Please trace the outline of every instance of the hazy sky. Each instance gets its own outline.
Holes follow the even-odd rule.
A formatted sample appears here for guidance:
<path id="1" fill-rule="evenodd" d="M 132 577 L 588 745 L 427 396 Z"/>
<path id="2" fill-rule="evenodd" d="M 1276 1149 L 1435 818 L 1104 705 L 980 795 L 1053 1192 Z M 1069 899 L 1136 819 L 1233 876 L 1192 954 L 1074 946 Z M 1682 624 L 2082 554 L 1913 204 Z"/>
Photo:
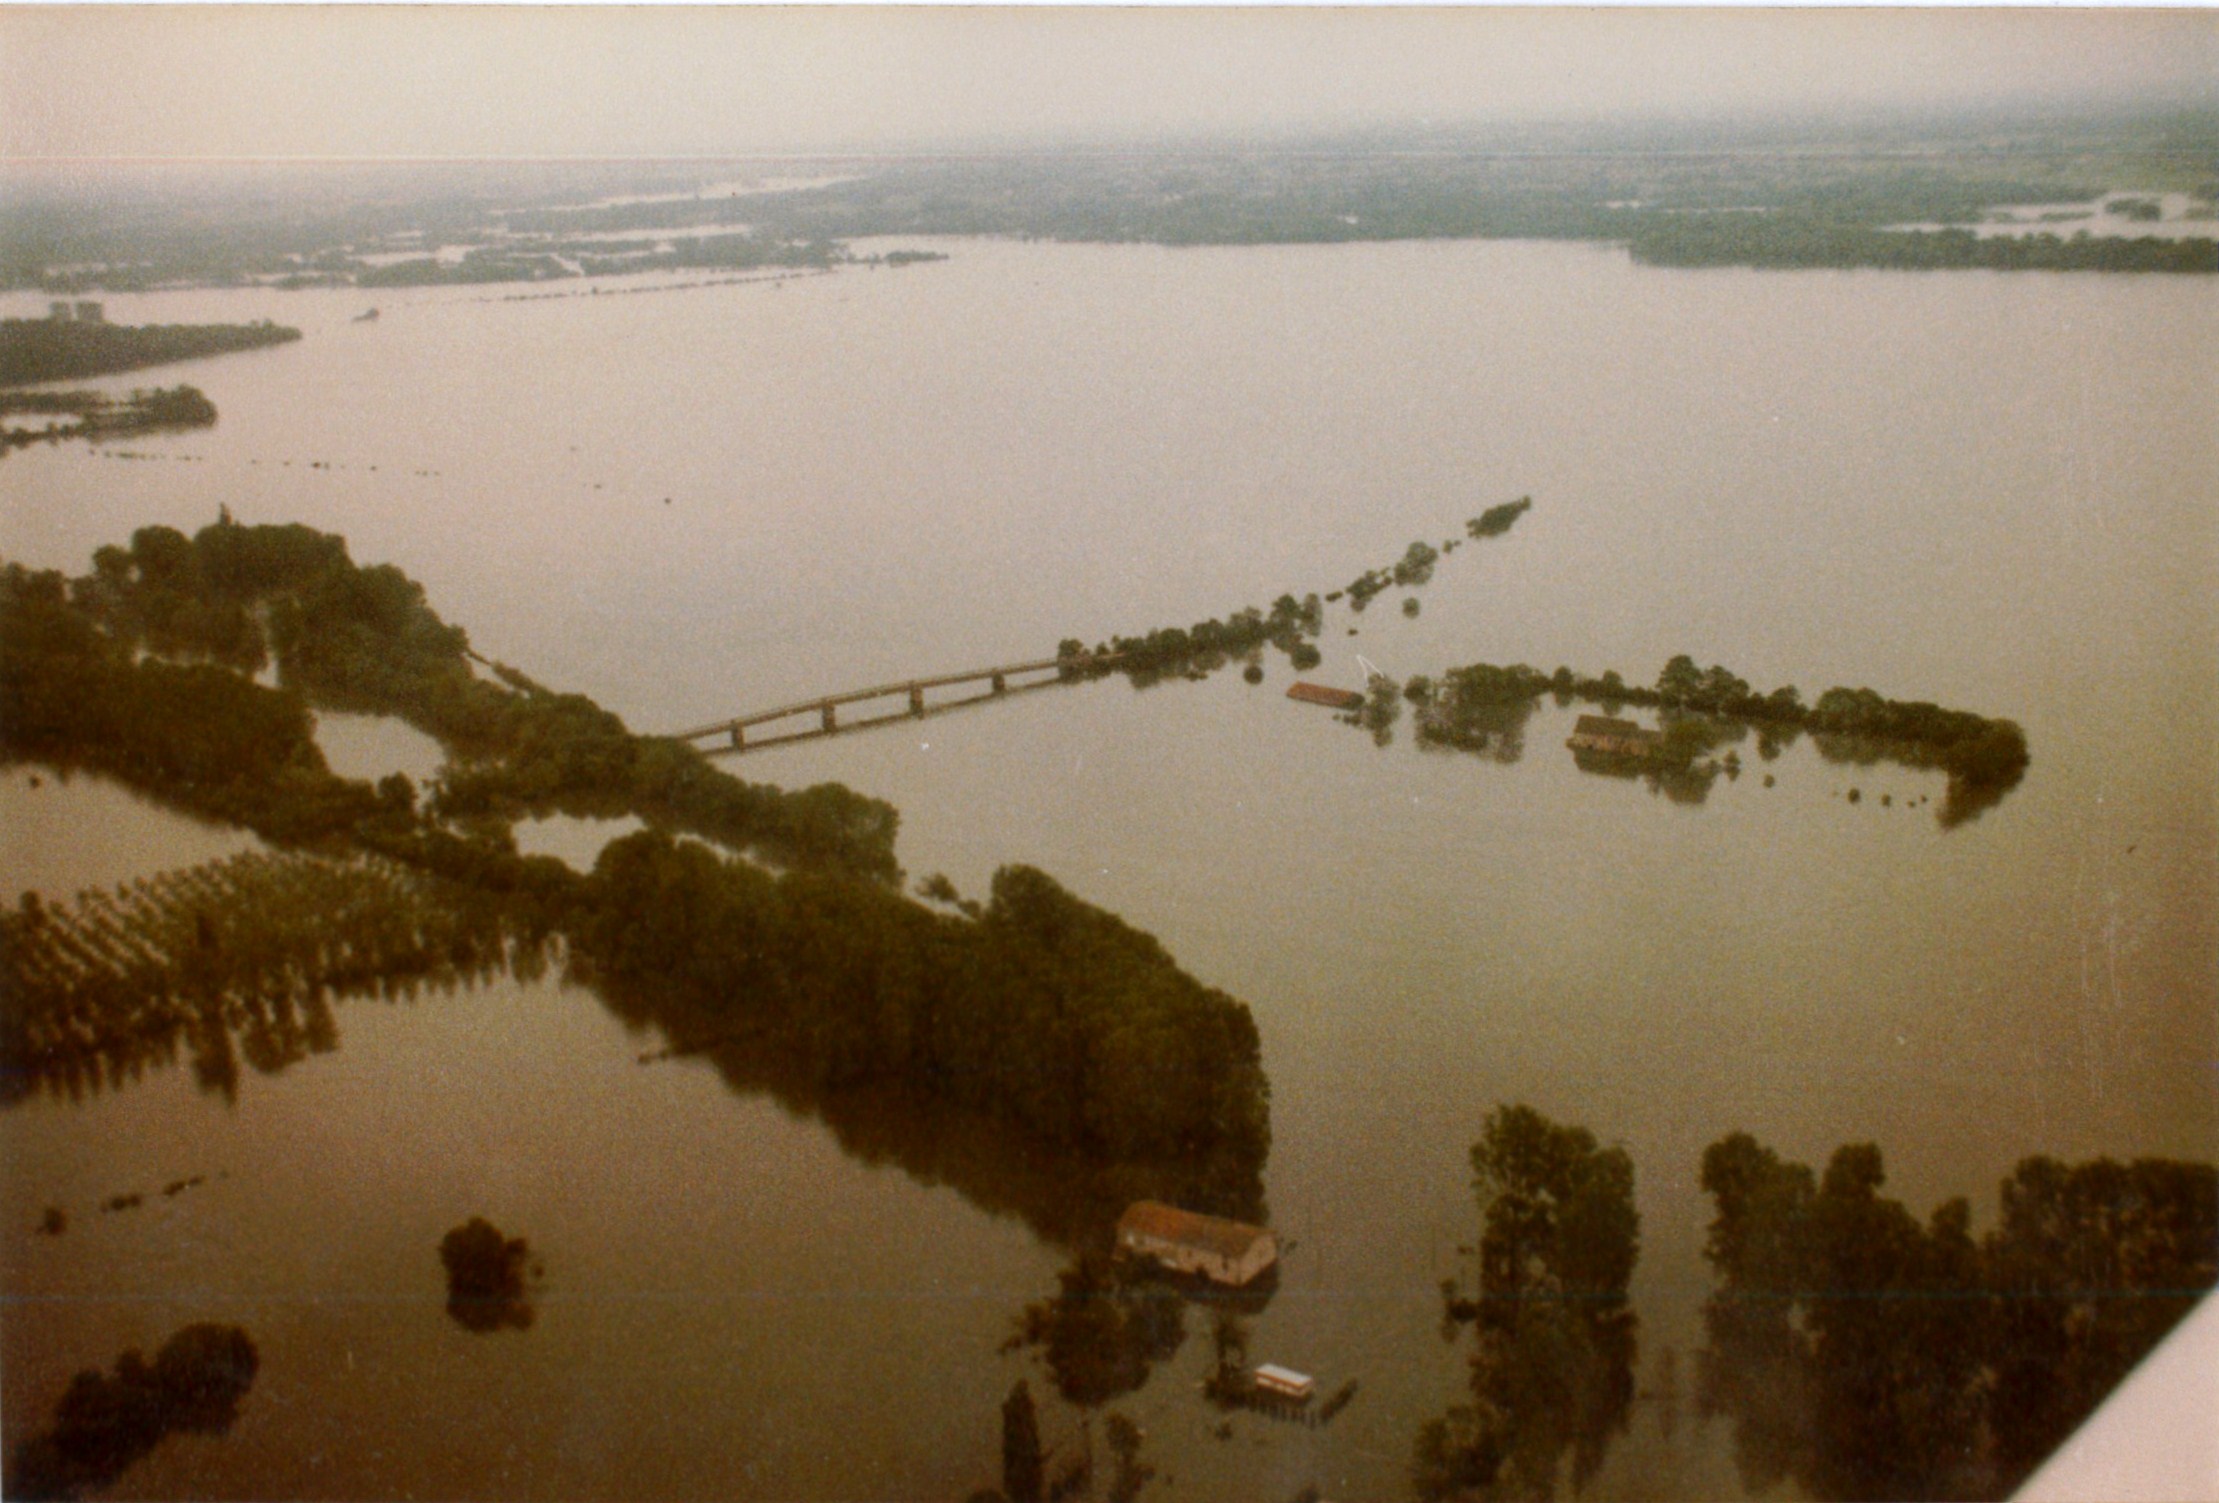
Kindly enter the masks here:
<path id="1" fill-rule="evenodd" d="M 1153 133 L 1271 132 L 1369 123 L 1962 102 L 2053 96 L 2219 100 L 2219 11 L 1763 10 L 1238 9 L 893 9 L 0 6 L 0 149 L 7 157 L 616 155 L 774 152 Z"/>

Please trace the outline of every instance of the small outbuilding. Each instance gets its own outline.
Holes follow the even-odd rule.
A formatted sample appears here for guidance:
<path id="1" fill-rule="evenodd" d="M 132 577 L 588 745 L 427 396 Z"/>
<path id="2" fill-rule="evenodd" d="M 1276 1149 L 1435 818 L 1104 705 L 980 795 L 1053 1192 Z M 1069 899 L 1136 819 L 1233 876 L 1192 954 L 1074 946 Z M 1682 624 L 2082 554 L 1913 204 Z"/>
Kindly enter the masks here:
<path id="1" fill-rule="evenodd" d="M 1333 688 L 1306 682 L 1295 682 L 1287 692 L 1287 697 L 1302 702 L 1323 705 L 1334 709 L 1347 710 L 1361 709 L 1365 702 L 1364 696 L 1358 692 Z"/>
<path id="2" fill-rule="evenodd" d="M 1652 758 L 1662 750 L 1662 736 L 1624 719 L 1595 715 L 1583 715 L 1578 718 L 1573 733 L 1566 742 L 1570 749 L 1634 758 Z"/>
<path id="3" fill-rule="evenodd" d="M 1315 1393 L 1315 1381 L 1309 1375 L 1273 1364 L 1262 1364 L 1252 1370 L 1251 1379 L 1256 1389 L 1276 1397 L 1298 1401 L 1308 1401 Z"/>
<path id="4" fill-rule="evenodd" d="M 1193 1212 L 1151 1200 L 1131 1204 L 1117 1225 L 1116 1244 L 1120 1253 L 1148 1259 L 1177 1272 L 1202 1275 L 1216 1282 L 1236 1287 L 1248 1284 L 1274 1264 L 1278 1253 L 1275 1235 L 1269 1229 Z"/>

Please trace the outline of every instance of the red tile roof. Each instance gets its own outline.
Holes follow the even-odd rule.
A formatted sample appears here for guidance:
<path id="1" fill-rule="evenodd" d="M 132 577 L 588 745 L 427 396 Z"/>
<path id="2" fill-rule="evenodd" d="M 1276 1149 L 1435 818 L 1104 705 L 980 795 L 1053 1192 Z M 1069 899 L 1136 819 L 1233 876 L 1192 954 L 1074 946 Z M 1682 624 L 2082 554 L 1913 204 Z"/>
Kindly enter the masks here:
<path id="1" fill-rule="evenodd" d="M 1364 704 L 1364 696 L 1357 692 L 1332 688 L 1305 682 L 1297 682 L 1287 690 L 1287 697 L 1300 701 L 1324 705 L 1340 709 L 1357 709 Z"/>
<path id="2" fill-rule="evenodd" d="M 1248 1253 L 1258 1239 L 1270 1236 L 1267 1229 L 1185 1210 L 1158 1202 L 1142 1201 L 1131 1204 L 1118 1222 L 1118 1238 L 1135 1235 L 1203 1250 L 1227 1259 L 1238 1260 Z"/>

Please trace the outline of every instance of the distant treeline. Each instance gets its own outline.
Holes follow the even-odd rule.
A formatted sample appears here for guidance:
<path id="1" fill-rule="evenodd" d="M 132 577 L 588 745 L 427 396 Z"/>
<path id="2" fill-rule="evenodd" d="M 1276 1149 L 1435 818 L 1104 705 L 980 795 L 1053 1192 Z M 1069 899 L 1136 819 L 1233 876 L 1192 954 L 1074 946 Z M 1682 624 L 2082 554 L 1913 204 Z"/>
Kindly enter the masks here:
<path id="1" fill-rule="evenodd" d="M 837 184 L 779 195 L 759 208 L 759 222 L 791 234 L 858 236 L 905 233 L 1012 235 L 1074 241 L 1210 244 L 1333 243 L 1452 238 L 1622 241 L 1650 264 L 2210 272 L 2219 249 L 2215 240 L 1979 239 L 1968 230 L 1904 231 L 1902 224 L 1969 225 L 1995 205 L 2092 200 L 2090 153 L 2020 145 L 2003 172 L 1988 142 L 1959 154 L 1929 148 L 1916 165 L 1889 151 L 1842 143 L 1824 152 L 1748 150 L 1656 152 L 1620 138 L 1571 150 L 1459 150 L 1449 142 L 1415 153 L 1208 154 L 1053 161 L 979 160 L 901 164 Z M 652 223 L 659 205 L 627 208 L 632 224 Z"/>
<path id="2" fill-rule="evenodd" d="M 352 274 L 356 285 L 365 288 L 397 288 L 444 285 L 468 285 L 556 279 L 574 276 L 573 270 L 551 255 L 514 253 L 499 249 L 475 248 L 454 262 L 431 257 L 410 258 L 378 266 L 363 266 Z"/>
<path id="3" fill-rule="evenodd" d="M 83 1062 L 145 1062 L 194 1028 L 313 1041 L 322 996 L 505 961 L 552 933 L 625 1015 L 669 1025 L 678 1044 L 735 1039 L 778 1060 L 781 1077 L 819 1092 L 889 1084 L 1018 1127 L 1034 1140 L 1102 1163 L 1171 1165 L 1198 1196 L 1233 1212 L 1254 1203 L 1268 1137 L 1268 1090 L 1248 1009 L 1186 976 L 1156 942 L 1022 866 L 998 873 L 990 904 L 933 909 L 899 894 L 892 807 L 831 784 L 793 793 L 733 780 L 683 743 L 635 736 L 583 696 L 553 694 L 512 669 L 477 678 L 462 631 L 441 621 L 398 569 L 354 566 L 341 539 L 300 527 L 242 527 L 225 520 L 191 538 L 162 527 L 96 553 L 90 576 L 0 570 L 0 753 L 105 772 L 177 806 L 243 825 L 282 845 L 384 858 L 368 866 L 254 866 L 60 914 L 29 900 L 0 926 L 0 1038 L 11 1091 L 43 1079 L 81 1078 Z M 451 763 L 427 799 L 401 774 L 373 786 L 331 774 L 314 740 L 310 705 L 398 715 L 443 741 Z M 643 817 L 655 828 L 609 846 L 591 877 L 515 851 L 509 820 L 542 808 Z M 725 858 L 677 834 L 692 834 L 787 868 Z M 280 688 L 248 678 L 274 658 Z M 322 912 L 335 928 L 283 923 Z"/>
<path id="4" fill-rule="evenodd" d="M 1669 660 L 1653 687 L 1627 683 L 1615 669 L 1594 678 L 1563 666 L 1548 674 L 1527 665 L 1473 664 L 1401 683 L 1375 675 L 1362 706 L 1344 717 L 1386 743 L 1406 701 L 1415 706 L 1420 741 L 1517 760 L 1525 718 L 1543 696 L 1595 703 L 1613 715 L 1629 704 L 1657 708 L 1666 718 L 1661 742 L 1646 762 L 1671 776 L 1674 796 L 1696 798 L 1710 783 L 1692 764 L 1722 741 L 1754 729 L 1762 756 L 1776 756 L 1782 743 L 1808 731 L 1828 760 L 1858 762 L 1886 759 L 1948 773 L 1948 795 L 1938 817 L 1952 827 L 1992 806 L 2021 781 L 2031 760 L 2023 730 L 2014 722 L 1918 701 L 1894 701 L 1868 688 L 1831 687 L 1809 705 L 1792 685 L 1761 694 L 1723 665 L 1702 669 L 1684 653 Z M 1057 646 L 1066 679 L 1123 673 L 1142 686 L 1174 673 L 1199 678 L 1236 659 L 1254 660 L 1267 644 L 1286 653 L 1298 672 L 1316 666 L 1325 605 L 1344 600 L 1356 611 L 1390 588 L 1415 589 L 1429 582 L 1443 554 L 1459 545 L 1453 538 L 1437 548 L 1421 540 L 1410 544 L 1402 558 L 1322 597 L 1281 595 L 1268 613 L 1253 607 L 1186 628 L 1164 627 L 1140 636 L 1115 636 L 1091 649 L 1079 638 L 1066 638 Z M 1533 506 L 1523 497 L 1488 509 L 1465 524 L 1471 540 L 1502 536 Z M 1261 680 L 1261 666 L 1250 666 L 1250 681 Z"/>
<path id="5" fill-rule="evenodd" d="M 1660 215 L 1749 207 L 1827 213 L 1852 223 L 1965 222 L 1992 204 L 2089 198 L 2097 191 L 2068 170 L 1998 173 L 1978 158 L 1952 160 L 1938 153 L 1916 168 L 1881 154 L 1656 150 L 1618 135 L 1557 152 L 1518 143 L 1430 142 L 1420 151 L 1196 152 L 966 159 L 893 163 L 833 184 L 728 204 L 687 202 L 625 205 L 566 217 L 567 228 L 606 230 L 744 219 L 762 230 L 846 238 L 893 234 L 1005 235 L 1074 241 L 1203 244 L 1331 243 L 1448 238 L 1626 239 Z"/>
<path id="6" fill-rule="evenodd" d="M 1793 685 L 1762 694 L 1722 665 L 1701 669 L 1684 653 L 1671 659 L 1652 687 L 1630 685 L 1614 670 L 1593 678 L 1563 666 L 1548 674 L 1527 665 L 1474 664 L 1403 685 L 1403 692 L 1420 706 L 1417 722 L 1420 739 L 1451 745 L 1477 744 L 1500 731 L 1503 708 L 1530 706 L 1544 696 L 1596 703 L 1612 714 L 1628 704 L 1659 708 L 1671 716 L 1659 757 L 1685 763 L 1714 745 L 1705 720 L 1742 724 L 1758 731 L 1761 751 L 1771 755 L 1775 739 L 1810 731 L 1830 759 L 1856 761 L 1886 757 L 1912 765 L 1941 768 L 1951 781 L 1941 820 L 1953 825 L 1997 801 L 2021 780 L 2031 760 L 2024 732 L 2015 722 L 1917 701 L 1893 701 L 1868 688 L 1831 687 L 1808 706 Z"/>
<path id="7" fill-rule="evenodd" d="M 0 429 L 0 452 L 37 443 L 81 438 L 95 440 L 153 431 L 212 426 L 218 418 L 214 404 L 195 387 L 184 386 L 135 391 L 121 401 L 93 391 L 0 394 L 0 415 L 39 414 L 75 416 L 74 423 L 49 422 L 44 429 Z"/>
<path id="8" fill-rule="evenodd" d="M 300 340 L 300 330 L 265 321 L 244 325 L 175 325 L 134 327 L 84 321 L 0 319 L 0 387 L 92 377 Z"/>
<path id="9" fill-rule="evenodd" d="M 1980 236 L 1968 229 L 1912 230 L 1885 229 L 1814 216 L 1719 212 L 1696 216 L 1650 216 L 1628 237 L 1633 258 L 1652 265 L 1683 267 L 1725 265 L 1765 268 L 1873 268 L 1903 270 L 1951 270 L 1962 269 L 2190 273 L 2219 273 L 2219 239 L 2037 234 Z"/>
<path id="10" fill-rule="evenodd" d="M 677 238 L 665 250 L 648 247 L 615 254 L 612 247 L 588 245 L 567 250 L 587 275 L 607 275 L 662 270 L 709 269 L 744 270 L 763 268 L 826 268 L 838 264 L 844 255 L 841 247 L 829 241 L 792 242 L 744 234 Z M 919 252 L 897 252 L 885 259 L 891 264 L 903 264 L 894 258 L 919 259 Z"/>
<path id="11" fill-rule="evenodd" d="M 1425 239 L 1517 238 L 1627 242 L 1658 264 L 2056 266 L 2103 270 L 2208 270 L 2200 251 L 1950 249 L 1917 243 L 1891 225 L 1971 225 L 1997 206 L 2094 202 L 2113 183 L 2213 198 L 2211 118 L 2166 111 L 2146 115 L 1832 127 L 1627 124 L 1367 131 L 1267 148 L 1196 143 L 1160 150 L 1037 152 L 825 164 L 838 180 L 773 192 L 702 195 L 717 167 L 607 166 L 590 189 L 555 181 L 582 169 L 423 167 L 378 192 L 284 194 L 257 204 L 182 196 L 157 208 L 120 196 L 98 202 L 29 196 L 0 223 L 0 286 L 70 291 L 197 284 L 341 285 L 355 278 L 525 281 L 600 256 L 643 270 L 677 232 L 707 229 L 797 247 L 915 233 L 1183 245 L 1313 244 Z M 368 268 L 363 249 L 480 246 L 480 263 L 462 271 L 411 251 L 406 270 Z M 1806 241 L 1792 253 L 1729 244 L 1750 233 Z M 2146 218 L 2152 204 L 2113 197 L 2115 212 Z M 1749 228 L 1758 220 L 1801 230 Z"/>
<path id="12" fill-rule="evenodd" d="M 839 264 L 845 254 L 842 246 L 826 240 L 792 241 L 742 232 L 675 238 L 666 245 L 656 241 L 561 241 L 536 237 L 473 247 L 454 260 L 422 255 L 375 266 L 350 258 L 322 265 L 317 274 L 321 283 L 352 283 L 364 288 L 499 284 L 691 269 L 827 268 Z M 884 259 L 890 264 L 935 257 L 933 253 L 899 252 Z"/>

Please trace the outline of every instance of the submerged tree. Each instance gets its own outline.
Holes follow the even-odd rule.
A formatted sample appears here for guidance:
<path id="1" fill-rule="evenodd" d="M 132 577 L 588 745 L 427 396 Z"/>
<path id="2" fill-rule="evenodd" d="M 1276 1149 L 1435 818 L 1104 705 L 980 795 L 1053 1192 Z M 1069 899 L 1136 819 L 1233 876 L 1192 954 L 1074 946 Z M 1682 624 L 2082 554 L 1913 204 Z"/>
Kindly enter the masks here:
<path id="1" fill-rule="evenodd" d="M 535 1316 L 528 1294 L 528 1278 L 536 1272 L 526 1239 L 509 1239 L 482 1217 L 477 1217 L 447 1232 L 440 1245 L 440 1255 L 448 1280 L 447 1312 L 459 1324 L 476 1334 L 489 1334 L 504 1329 L 528 1330 Z"/>
<path id="2" fill-rule="evenodd" d="M 1568 1456 L 1575 1491 L 1593 1475 L 1613 1434 L 1623 1428 L 1633 1394 L 1636 1323 L 1625 1294 L 1638 1255 L 1639 1221 L 1633 1205 L 1633 1164 L 1621 1148 L 1602 1149 L 1587 1129 L 1557 1125 L 1528 1106 L 1497 1108 L 1471 1154 L 1484 1229 L 1477 1250 L 1477 1288 L 1468 1292 L 1452 1280 L 1443 1289 L 1448 1326 L 1473 1325 L 1472 1401 L 1427 1424 L 1418 1437 L 1413 1477 L 1421 1497 L 1553 1498 Z"/>
<path id="3" fill-rule="evenodd" d="M 2040 1463 L 2219 1279 L 2219 1171 L 2210 1165 L 2158 1160 L 2096 1161 L 2070 1166 L 2041 1156 L 2024 1161 L 2001 1187 L 2002 1223 L 1982 1245 L 1987 1284 L 1995 1299 L 1989 1409 L 2002 1475 L 2014 1480 Z"/>
<path id="4" fill-rule="evenodd" d="M 1175 1354 L 1186 1340 L 1184 1301 L 1175 1290 L 1094 1254 L 1083 1254 L 1058 1275 L 1058 1292 L 1050 1299 L 1027 1306 L 1007 1347 L 1036 1349 L 1064 1400 L 1083 1409 L 1093 1409 L 1143 1386 L 1154 1366 Z"/>
<path id="5" fill-rule="evenodd" d="M 198 1324 L 180 1330 L 163 1345 L 150 1366 L 135 1350 L 123 1353 L 111 1376 L 88 1369 L 76 1375 L 60 1401 L 50 1428 L 22 1443 L 11 1456 L 5 1495 L 20 1499 L 67 1499 L 110 1486 L 172 1432 L 220 1435 L 229 1429 L 258 1372 L 259 1358 L 253 1341 L 238 1327 Z"/>
<path id="6" fill-rule="evenodd" d="M 0 1103 L 36 1089 L 75 1093 L 123 1079 L 187 1050 L 199 1083 L 230 1098 L 237 1094 L 242 1064 L 268 1074 L 338 1045 L 333 1001 L 423 985 L 446 989 L 511 967 L 527 972 L 538 962 L 543 936 L 528 935 L 500 898 L 380 859 L 253 852 L 81 894 L 71 903 L 45 903 L 30 895 L 13 910 L 0 910 Z"/>
<path id="7" fill-rule="evenodd" d="M 1718 1209 L 1706 1251 L 1720 1281 L 1705 1310 L 1708 1343 L 1701 1366 L 1702 1409 L 1736 1418 L 1736 1454 L 1745 1484 L 1759 1492 L 1789 1480 L 1813 1498 L 1996 1497 L 2013 1489 L 2219 1277 L 2219 1170 L 2169 1161 L 2097 1162 L 2068 1169 L 2048 1159 L 2028 1159 L 2003 1187 L 2004 1226 L 1976 1243 L 1966 1201 L 1948 1201 L 1923 1225 L 1898 1201 L 1882 1197 L 1884 1162 L 1873 1144 L 1840 1148 L 1819 1177 L 1737 1132 L 1707 1150 L 1701 1176 Z"/>

